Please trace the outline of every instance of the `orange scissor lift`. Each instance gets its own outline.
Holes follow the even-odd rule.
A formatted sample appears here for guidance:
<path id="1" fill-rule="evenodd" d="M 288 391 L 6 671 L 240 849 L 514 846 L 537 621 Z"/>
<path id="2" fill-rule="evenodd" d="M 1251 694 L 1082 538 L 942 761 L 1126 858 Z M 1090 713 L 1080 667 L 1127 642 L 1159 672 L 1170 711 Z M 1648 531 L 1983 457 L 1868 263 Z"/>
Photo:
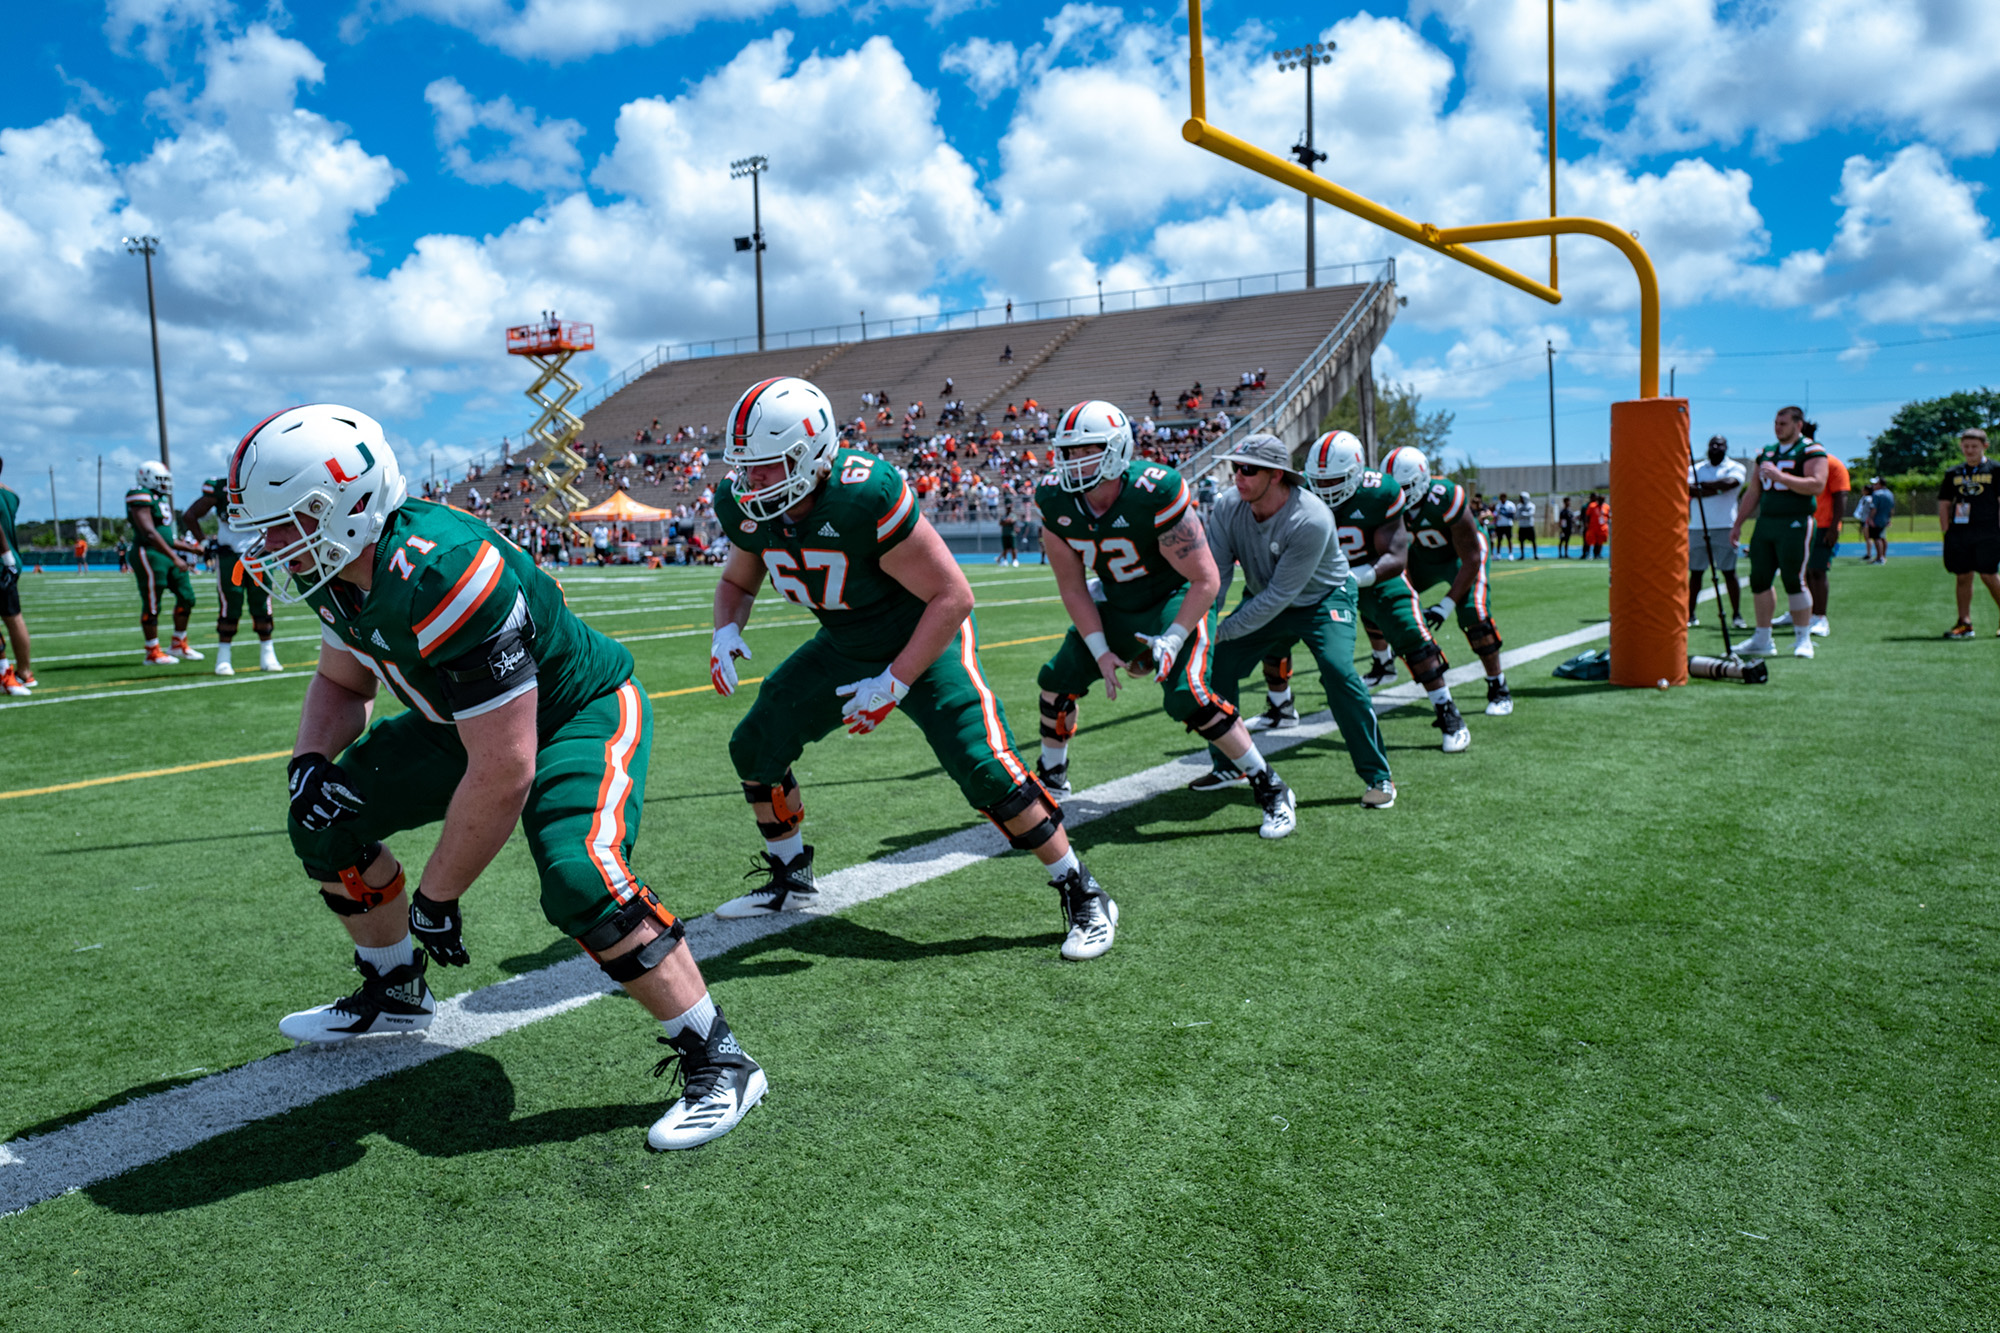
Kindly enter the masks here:
<path id="1" fill-rule="evenodd" d="M 528 466 L 528 475 L 544 488 L 529 507 L 552 526 L 562 528 L 574 539 L 584 535 L 570 517 L 572 511 L 588 507 L 588 499 L 574 484 L 587 464 L 571 445 L 583 429 L 583 421 L 566 408 L 582 387 L 564 371 L 571 356 L 594 348 L 594 325 L 560 320 L 552 316 L 536 323 L 506 329 L 507 353 L 526 358 L 540 368 L 540 374 L 525 394 L 540 408 L 540 414 L 527 433 L 544 447 L 539 457 Z M 559 386 L 553 394 L 548 391 L 551 385 Z"/>

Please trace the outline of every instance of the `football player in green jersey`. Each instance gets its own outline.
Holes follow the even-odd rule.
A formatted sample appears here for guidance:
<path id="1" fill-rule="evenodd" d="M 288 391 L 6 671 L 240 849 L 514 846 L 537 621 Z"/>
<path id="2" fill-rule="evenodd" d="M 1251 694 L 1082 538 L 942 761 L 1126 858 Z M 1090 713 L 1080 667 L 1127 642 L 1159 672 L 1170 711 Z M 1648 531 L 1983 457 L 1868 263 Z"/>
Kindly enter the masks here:
<path id="1" fill-rule="evenodd" d="M 1372 686 L 1395 676 L 1395 657 L 1400 655 L 1434 706 L 1434 725 L 1442 732 L 1442 751 L 1455 754 L 1469 748 L 1471 737 L 1444 678 L 1448 663 L 1423 617 L 1418 595 L 1405 576 L 1413 536 L 1403 521 L 1407 499 L 1393 478 L 1367 468 L 1361 442 L 1347 431 L 1324 434 L 1308 448 L 1304 469 L 1307 483 L 1333 509 L 1338 536 L 1359 587 L 1358 608 L 1372 643 L 1379 635 L 1384 645 L 1374 651 L 1374 669 L 1366 680 Z"/>
<path id="2" fill-rule="evenodd" d="M 0 624 L 4 624 L 6 639 L 0 642 L 0 688 L 10 696 L 27 697 L 36 683 L 30 668 L 30 640 L 19 597 L 19 578 L 22 571 L 15 525 L 19 502 L 19 494 L 0 484 Z M 10 643 L 14 660 L 7 656 Z"/>
<path id="3" fill-rule="evenodd" d="M 203 538 L 201 519 L 212 512 L 218 521 L 216 561 L 218 608 L 215 675 L 233 676 L 232 645 L 247 600 L 260 649 L 260 670 L 282 671 L 272 640 L 274 625 L 270 596 L 256 580 L 245 578 L 239 569 L 239 552 L 249 539 L 229 526 L 227 519 L 227 478 L 204 480 L 201 495 L 181 516 L 182 532 L 198 544 Z"/>
<path id="4" fill-rule="evenodd" d="M 234 452 L 227 480 L 229 524 L 257 536 L 240 555 L 247 573 L 283 602 L 305 601 L 324 623 L 317 672 L 307 687 L 289 779 L 292 847 L 353 940 L 363 983 L 354 995 L 285 1017 L 279 1028 L 292 1039 L 331 1043 L 373 1033 L 422 1031 L 437 1011 L 424 977 L 428 963 L 466 964 L 461 898 L 519 826 L 539 877 L 543 913 L 662 1023 L 670 1051 L 654 1073 L 678 1066 L 685 1088 L 647 1134 L 654 1149 L 689 1148 L 726 1132 L 765 1094 L 765 1074 L 742 1050 L 710 996 L 678 922 L 628 864 L 640 822 L 652 733 L 650 709 L 626 649 L 582 623 L 532 559 L 469 514 L 408 496 L 381 426 L 353 409 L 318 403 L 282 411 L 253 428 Z M 442 834 L 408 895 L 404 867 L 381 839 L 441 820 Z M 371 706 L 384 686 L 406 710 L 370 723 Z"/>
<path id="5" fill-rule="evenodd" d="M 1384 470 L 1405 494 L 1405 524 L 1412 536 L 1405 578 L 1419 595 L 1438 583 L 1446 583 L 1449 591 L 1423 613 L 1427 626 L 1434 630 L 1455 612 L 1458 624 L 1484 668 L 1487 687 L 1486 714 L 1504 717 L 1514 710 L 1499 652 L 1504 644 L 1491 616 L 1488 600 L 1488 545 L 1465 488 L 1447 478 L 1431 478 L 1427 458 L 1414 446 L 1401 446 L 1384 458 Z"/>
<path id="6" fill-rule="evenodd" d="M 1282 839 L 1296 827 L 1296 797 L 1257 750 L 1232 703 L 1209 688 L 1210 656 L 1220 575 L 1188 487 L 1175 469 L 1135 460 L 1129 417 L 1110 403 L 1091 400 L 1066 410 L 1054 438 L 1055 468 L 1036 490 L 1036 502 L 1044 521 L 1042 544 L 1073 626 L 1041 672 L 1042 749 L 1037 771 L 1044 783 L 1068 791 L 1069 744 L 1077 729 L 1078 699 L 1101 678 L 1108 698 L 1116 698 L 1118 670 L 1150 674 L 1163 688 L 1164 712 L 1218 748 L 1247 780 L 1263 813 L 1260 836 Z M 1104 602 L 1094 601 L 1087 582 L 1094 574 L 1103 588 Z M 1199 790 L 1227 784 L 1197 779 Z"/>
<path id="7" fill-rule="evenodd" d="M 141 626 L 145 641 L 145 662 L 150 665 L 169 665 L 179 660 L 201 660 L 202 654 L 188 645 L 187 631 L 195 601 L 188 556 L 199 555 L 199 545 L 172 537 L 176 530 L 170 471 L 163 463 L 148 461 L 138 467 L 135 486 L 126 495 L 129 519 L 133 527 L 136 548 L 132 563 L 141 599 Z M 170 650 L 161 650 L 158 639 L 158 617 L 163 596 L 170 592 L 175 599 Z"/>
<path id="8" fill-rule="evenodd" d="M 1741 650 L 1745 655 L 1768 656 L 1776 651 L 1771 632 L 1775 609 L 1774 581 L 1782 576 L 1793 620 L 1795 657 L 1814 657 L 1810 630 L 1812 597 L 1804 582 L 1818 496 L 1827 484 L 1826 450 L 1805 436 L 1803 411 L 1788 405 L 1777 412 L 1774 423 L 1776 441 L 1758 453 L 1752 483 L 1744 487 L 1730 535 L 1731 544 L 1739 542 L 1743 525 L 1755 514 L 1757 521 L 1750 540 L 1750 578 L 1757 628 Z"/>
<path id="9" fill-rule="evenodd" d="M 715 513 L 732 545 L 715 597 L 710 677 L 718 694 L 731 695 L 737 686 L 736 659 L 751 657 L 741 634 L 766 577 L 784 597 L 811 610 L 821 629 L 768 675 L 730 740 L 731 757 L 765 842 L 762 886 L 717 908 L 718 917 L 746 917 L 796 909 L 814 900 L 813 849 L 802 841 L 803 806 L 792 766 L 806 748 L 844 724 L 852 736 L 871 732 L 899 707 L 917 725 L 967 800 L 998 826 L 1014 847 L 1033 852 L 1057 889 L 1068 929 L 1061 956 L 1077 960 L 1097 957 L 1112 947 L 1118 908 L 1078 859 L 1061 827 L 1061 808 L 1016 756 L 1002 708 L 979 667 L 971 588 L 942 539 L 923 517 L 903 477 L 881 457 L 840 447 L 831 403 L 803 378 L 779 377 L 752 386 L 733 408 L 723 457 L 735 470 L 716 488 Z"/>

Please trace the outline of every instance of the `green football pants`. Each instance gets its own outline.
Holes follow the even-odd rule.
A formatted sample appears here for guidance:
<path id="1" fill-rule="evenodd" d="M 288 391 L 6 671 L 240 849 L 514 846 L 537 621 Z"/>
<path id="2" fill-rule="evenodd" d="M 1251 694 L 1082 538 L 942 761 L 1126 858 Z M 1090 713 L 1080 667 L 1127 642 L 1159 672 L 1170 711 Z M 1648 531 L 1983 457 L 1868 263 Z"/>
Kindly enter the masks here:
<path id="1" fill-rule="evenodd" d="M 911 686 L 898 708 L 923 732 L 940 764 L 975 809 L 987 810 L 1030 779 L 1030 772 L 1016 755 L 1001 703 L 983 677 L 978 659 L 975 623 L 969 616 L 951 645 Z M 837 651 L 823 630 L 793 652 L 764 680 L 752 705 L 731 736 L 730 755 L 740 781 L 777 785 L 808 746 L 843 726 L 845 702 L 835 689 L 880 674 L 890 661 L 864 661 Z"/>
<path id="2" fill-rule="evenodd" d="M 1333 591 L 1315 606 L 1288 608 L 1258 630 L 1216 644 L 1212 680 L 1217 695 L 1235 705 L 1243 677 L 1264 658 L 1289 652 L 1294 645 L 1303 642 L 1317 663 L 1330 710 L 1346 744 L 1356 773 L 1368 784 L 1392 777 L 1371 697 L 1356 668 L 1354 654 L 1358 614 L 1355 590 L 1351 585 Z M 1220 766 L 1230 763 L 1211 745 L 1211 759 Z"/>
<path id="3" fill-rule="evenodd" d="M 177 606 L 192 608 L 195 603 L 193 583 L 188 570 L 177 567 L 155 551 L 146 550 L 135 553 L 132 566 L 142 603 L 142 618 L 158 618 L 165 597 L 171 594 Z"/>
<path id="4" fill-rule="evenodd" d="M 547 921 L 563 934 L 578 938 L 605 919 L 645 883 L 628 865 L 641 821 L 652 730 L 651 706 L 636 681 L 629 679 L 615 691 L 590 702 L 542 742 L 521 823 L 539 879 L 541 904 Z M 359 817 L 315 833 L 290 820 L 291 841 L 309 876 L 323 882 L 337 880 L 341 869 L 354 866 L 368 844 L 443 819 L 468 763 L 455 727 L 428 722 L 414 710 L 380 721 L 343 753 L 338 762 L 364 801 Z"/>
<path id="5" fill-rule="evenodd" d="M 1198 707 L 1216 701 L 1209 683 L 1216 616 L 1213 607 L 1185 643 L 1173 673 L 1163 685 L 1163 709 L 1173 721 L 1185 723 Z M 1174 622 L 1186 594 L 1183 588 L 1159 605 L 1142 612 L 1121 611 L 1103 603 L 1097 606 L 1110 652 L 1127 661 L 1145 652 L 1136 635 L 1157 636 Z M 1042 668 L 1037 681 L 1041 690 L 1060 695 L 1081 696 L 1102 680 L 1102 675 L 1080 632 L 1072 626 L 1050 660 Z"/>
<path id="6" fill-rule="evenodd" d="M 1758 518 L 1754 524 L 1749 545 L 1750 563 L 1750 588 L 1754 595 L 1771 589 L 1776 579 L 1781 578 L 1787 594 L 1798 595 L 1804 591 L 1803 579 L 1808 559 L 1809 537 L 1813 529 L 1813 519 L 1810 515 L 1787 518 Z"/>
<path id="7" fill-rule="evenodd" d="M 238 553 L 225 545 L 217 551 L 218 622 L 233 624 L 240 621 L 247 600 L 253 623 L 265 623 L 272 619 L 270 595 L 263 586 L 250 577 L 246 571 L 240 584 L 233 580 L 240 561 Z"/>
<path id="8" fill-rule="evenodd" d="M 1455 617 L 1460 629 L 1468 634 L 1483 620 L 1490 618 L 1488 591 L 1488 545 L 1486 535 L 1482 529 L 1477 535 L 1480 554 L 1478 569 L 1464 602 L 1455 608 Z M 1431 587 L 1442 583 L 1448 588 L 1460 571 L 1461 561 L 1454 555 L 1446 560 L 1434 562 L 1411 560 L 1406 571 L 1407 582 L 1420 597 Z"/>
<path id="9" fill-rule="evenodd" d="M 1395 654 L 1407 661 L 1440 651 L 1423 618 L 1421 605 L 1416 590 L 1401 574 L 1359 590 L 1357 606 L 1364 623 L 1378 631 L 1388 643 Z"/>

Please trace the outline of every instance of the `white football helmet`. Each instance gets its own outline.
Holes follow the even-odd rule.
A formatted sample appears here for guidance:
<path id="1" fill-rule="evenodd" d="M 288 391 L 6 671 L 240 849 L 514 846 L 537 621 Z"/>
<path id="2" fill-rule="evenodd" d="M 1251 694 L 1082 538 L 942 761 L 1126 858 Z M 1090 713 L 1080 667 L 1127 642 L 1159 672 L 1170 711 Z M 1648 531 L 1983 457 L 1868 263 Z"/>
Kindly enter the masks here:
<path id="1" fill-rule="evenodd" d="M 342 569 L 371 549 L 390 516 L 407 498 L 406 484 L 380 425 L 369 416 L 338 404 L 309 404 L 279 412 L 252 429 L 237 446 L 228 469 L 228 525 L 258 535 L 241 554 L 246 572 L 274 597 L 294 603 L 326 585 Z M 292 524 L 301 535 L 281 548 L 268 548 L 265 535 L 281 524 Z M 292 573 L 290 563 L 305 557 L 312 561 L 309 571 Z"/>
<path id="2" fill-rule="evenodd" d="M 1392 477 L 1413 503 L 1424 487 L 1428 485 L 1431 475 L 1429 463 L 1422 451 L 1413 446 L 1402 446 L 1392 451 L 1384 461 L 1383 471 Z"/>
<path id="3" fill-rule="evenodd" d="M 723 459 L 734 471 L 730 482 L 737 502 L 749 518 L 762 521 L 776 518 L 811 494 L 829 472 L 839 441 L 831 402 L 815 385 L 798 377 L 778 377 L 759 382 L 743 394 L 732 410 Z M 779 481 L 757 489 L 748 489 L 749 467 L 782 462 L 786 471 Z"/>
<path id="4" fill-rule="evenodd" d="M 1129 418 L 1119 408 L 1099 400 L 1089 400 L 1073 406 L 1063 416 L 1052 442 L 1056 457 L 1053 473 L 1061 490 L 1076 493 L 1086 492 L 1107 477 L 1122 475 L 1132 461 L 1134 442 Z M 1100 451 L 1075 457 L 1069 451 L 1101 445 Z"/>
<path id="5" fill-rule="evenodd" d="M 161 495 L 171 495 L 172 485 L 170 470 L 165 464 L 158 461 L 149 460 L 139 465 L 136 472 L 136 481 L 139 488 Z"/>
<path id="6" fill-rule="evenodd" d="M 1358 490 L 1366 464 L 1365 454 L 1358 438 L 1343 429 L 1321 435 L 1307 450 L 1304 467 L 1304 474 L 1308 484 L 1317 495 L 1331 507 L 1347 501 Z"/>

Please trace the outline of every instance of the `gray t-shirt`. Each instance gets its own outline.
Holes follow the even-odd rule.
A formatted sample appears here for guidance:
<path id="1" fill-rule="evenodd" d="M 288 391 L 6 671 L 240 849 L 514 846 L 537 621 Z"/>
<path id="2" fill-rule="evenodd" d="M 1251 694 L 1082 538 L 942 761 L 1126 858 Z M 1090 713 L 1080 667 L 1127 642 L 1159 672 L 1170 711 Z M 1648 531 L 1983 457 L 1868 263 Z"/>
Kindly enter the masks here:
<path id="1" fill-rule="evenodd" d="M 1286 608 L 1315 605 L 1349 580 L 1349 563 L 1337 540 L 1333 515 L 1322 501 L 1302 486 L 1294 488 L 1287 504 L 1269 519 L 1260 522 L 1232 488 L 1220 495 L 1208 520 L 1208 541 L 1222 580 L 1215 605 L 1224 606 L 1236 564 L 1241 564 L 1250 597 L 1219 622 L 1217 640 L 1232 640 L 1260 629 Z"/>

